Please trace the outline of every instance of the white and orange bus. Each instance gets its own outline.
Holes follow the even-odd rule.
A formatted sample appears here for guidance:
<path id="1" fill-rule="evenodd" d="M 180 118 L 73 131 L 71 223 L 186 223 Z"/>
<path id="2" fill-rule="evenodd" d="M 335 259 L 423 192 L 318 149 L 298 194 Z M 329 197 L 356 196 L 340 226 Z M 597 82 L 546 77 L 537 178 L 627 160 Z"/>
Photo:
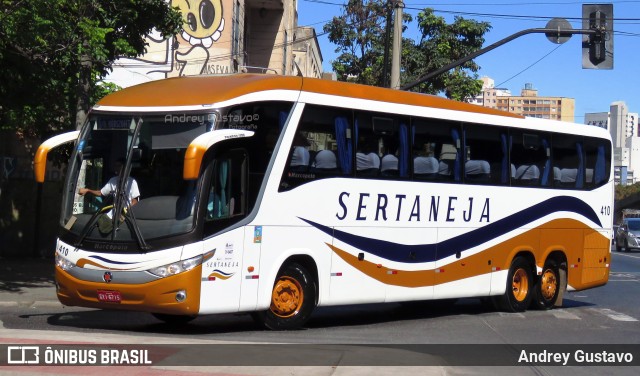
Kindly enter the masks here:
<path id="1" fill-rule="evenodd" d="M 48 150 L 66 142 L 76 142 L 68 167 L 56 253 L 57 296 L 64 305 L 149 312 L 167 322 L 186 321 L 198 315 L 247 311 L 271 330 L 302 327 L 317 306 L 475 297 L 489 298 L 502 310 L 548 309 L 561 304 L 564 291 L 588 289 L 608 282 L 613 200 L 612 146 L 608 132 L 597 127 L 525 117 L 427 95 L 307 78 L 264 75 L 170 78 L 127 88 L 105 97 L 90 113 L 81 131 L 60 135 L 43 143 L 35 159 L 37 181 L 43 182 Z M 128 193 L 133 181 L 137 184 L 136 201 Z M 79 195 L 81 188 L 94 189 L 94 194 Z"/>

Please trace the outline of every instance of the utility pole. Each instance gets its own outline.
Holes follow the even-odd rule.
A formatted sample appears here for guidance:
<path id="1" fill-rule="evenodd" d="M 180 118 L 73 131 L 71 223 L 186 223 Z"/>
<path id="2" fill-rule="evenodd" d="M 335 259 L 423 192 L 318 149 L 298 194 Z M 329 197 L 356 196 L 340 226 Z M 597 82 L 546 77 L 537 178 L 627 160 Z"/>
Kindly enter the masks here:
<path id="1" fill-rule="evenodd" d="M 389 61 L 389 48 L 391 33 L 392 13 L 393 7 L 392 0 L 387 0 L 386 8 L 385 10 L 386 14 L 385 37 L 384 43 L 383 68 L 383 72 L 380 87 L 386 87 L 390 86 L 388 81 Z"/>
<path id="2" fill-rule="evenodd" d="M 392 55 L 391 77 L 390 88 L 395 89 L 400 89 L 400 60 L 402 49 L 402 25 L 404 3 L 400 0 L 396 0 L 394 6 L 396 11 L 395 15 L 393 44 Z"/>

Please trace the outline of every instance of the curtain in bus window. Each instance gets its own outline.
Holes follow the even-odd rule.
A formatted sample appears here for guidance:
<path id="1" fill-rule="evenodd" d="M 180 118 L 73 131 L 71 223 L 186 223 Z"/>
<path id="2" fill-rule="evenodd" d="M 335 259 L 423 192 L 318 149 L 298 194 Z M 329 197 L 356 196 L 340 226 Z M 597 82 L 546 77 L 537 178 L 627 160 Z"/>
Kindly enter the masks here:
<path id="1" fill-rule="evenodd" d="M 352 145 L 348 136 L 349 128 L 349 123 L 346 117 L 336 117 L 334 121 L 335 125 L 336 140 L 338 152 L 340 166 L 344 174 L 351 174 L 351 165 Z"/>
<path id="2" fill-rule="evenodd" d="M 461 179 L 460 162 L 461 158 L 461 154 L 459 149 L 460 141 L 460 135 L 458 130 L 454 128 L 451 130 L 451 134 L 453 141 L 454 145 L 456 148 L 456 156 L 455 158 L 453 170 L 454 174 L 454 180 L 456 181 L 460 181 Z"/>
<path id="3" fill-rule="evenodd" d="M 546 160 L 544 165 L 543 174 L 541 180 L 541 186 L 546 186 L 548 185 L 551 168 L 551 163 L 549 149 L 549 143 L 547 139 L 546 138 L 542 138 L 542 145 L 546 153 Z"/>
<path id="4" fill-rule="evenodd" d="M 501 183 L 507 184 L 509 180 L 509 172 L 510 170 L 508 164 L 508 151 L 507 136 L 505 133 L 501 133 L 501 146 L 503 155 L 502 160 Z"/>
<path id="5" fill-rule="evenodd" d="M 578 155 L 579 163 L 578 170 L 576 178 L 576 183 L 575 187 L 578 188 L 583 188 L 584 184 L 584 158 L 583 151 L 582 142 L 577 142 L 576 145 L 576 150 Z"/>
<path id="6" fill-rule="evenodd" d="M 220 194 L 220 206 L 219 210 L 221 214 L 221 216 L 226 214 L 225 209 L 227 206 L 226 187 L 227 183 L 228 171 L 228 161 L 221 161 L 220 168 L 220 187 L 221 185 Z"/>
<path id="7" fill-rule="evenodd" d="M 596 186 L 600 185 L 605 179 L 606 172 L 605 153 L 605 149 L 603 145 L 599 145 L 597 148 L 597 155 L 594 174 L 594 182 Z"/>
<path id="8" fill-rule="evenodd" d="M 408 164 L 409 146 L 407 143 L 408 126 L 404 123 L 400 123 L 399 128 L 399 174 L 402 178 L 408 176 Z"/>

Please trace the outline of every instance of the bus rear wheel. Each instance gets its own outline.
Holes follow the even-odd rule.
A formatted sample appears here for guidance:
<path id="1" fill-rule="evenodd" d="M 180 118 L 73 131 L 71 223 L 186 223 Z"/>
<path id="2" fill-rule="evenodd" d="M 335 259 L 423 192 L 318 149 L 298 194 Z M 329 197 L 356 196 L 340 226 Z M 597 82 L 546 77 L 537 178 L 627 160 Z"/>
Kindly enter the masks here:
<path id="1" fill-rule="evenodd" d="M 530 304 L 532 297 L 532 293 L 533 279 L 531 266 L 527 260 L 523 257 L 518 256 L 513 260 L 507 276 L 507 284 L 505 294 L 497 298 L 496 305 L 498 308 L 507 312 L 522 312 L 526 310 Z"/>
<path id="2" fill-rule="evenodd" d="M 547 260 L 544 265 L 542 273 L 539 277 L 534 288 L 533 306 L 538 309 L 547 310 L 553 308 L 559 296 L 561 286 L 560 283 L 559 269 L 557 263 L 553 260 Z"/>
<path id="3" fill-rule="evenodd" d="M 266 327 L 272 330 L 291 330 L 300 328 L 306 323 L 314 309 L 316 304 L 316 289 L 315 282 L 309 272 L 301 265 L 296 263 L 292 263 L 281 269 L 274 284 L 271 295 L 271 304 L 268 310 L 252 314 L 253 318 Z"/>

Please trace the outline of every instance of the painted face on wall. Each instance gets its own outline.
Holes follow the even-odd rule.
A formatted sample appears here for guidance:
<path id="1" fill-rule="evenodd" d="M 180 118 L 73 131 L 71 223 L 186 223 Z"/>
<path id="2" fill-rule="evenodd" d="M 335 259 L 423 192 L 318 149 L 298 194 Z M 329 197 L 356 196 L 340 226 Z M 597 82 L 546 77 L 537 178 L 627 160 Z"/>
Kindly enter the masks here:
<path id="1" fill-rule="evenodd" d="M 171 0 L 171 6 L 179 8 L 183 16 L 184 21 L 182 37 L 192 45 L 201 45 L 207 48 L 220 38 L 222 30 L 224 29 L 224 23 L 222 4 L 222 0 Z"/>

